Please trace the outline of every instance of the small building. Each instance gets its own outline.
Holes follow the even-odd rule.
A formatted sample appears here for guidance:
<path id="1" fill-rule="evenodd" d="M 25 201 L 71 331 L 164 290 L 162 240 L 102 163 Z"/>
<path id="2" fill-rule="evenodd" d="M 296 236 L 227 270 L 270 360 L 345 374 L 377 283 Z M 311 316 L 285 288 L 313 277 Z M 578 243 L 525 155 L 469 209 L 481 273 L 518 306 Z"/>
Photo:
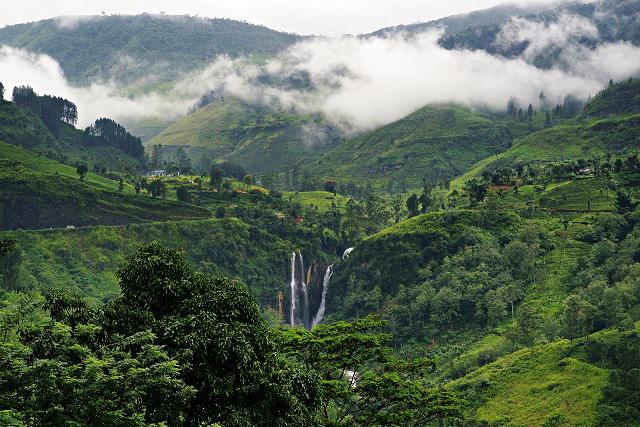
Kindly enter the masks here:
<path id="1" fill-rule="evenodd" d="M 579 169 L 578 174 L 579 175 L 584 175 L 582 176 L 588 175 L 592 175 L 593 173 L 593 172 L 592 168 L 588 167 L 586 167 Z"/>

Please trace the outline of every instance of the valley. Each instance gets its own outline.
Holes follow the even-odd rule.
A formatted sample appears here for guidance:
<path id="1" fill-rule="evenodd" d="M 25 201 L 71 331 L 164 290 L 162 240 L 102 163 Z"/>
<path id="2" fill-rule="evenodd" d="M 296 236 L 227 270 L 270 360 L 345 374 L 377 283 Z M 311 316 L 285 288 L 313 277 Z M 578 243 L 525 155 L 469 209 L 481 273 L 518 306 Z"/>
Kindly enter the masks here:
<path id="1" fill-rule="evenodd" d="M 56 58 L 76 93 L 109 78 L 134 101 L 136 93 L 170 93 L 219 60 L 243 70 L 212 89 L 215 78 L 202 85 L 197 102 L 176 117 L 110 119 L 106 114 L 78 124 L 88 104 L 28 85 L 0 89 L 0 425 L 330 426 L 634 426 L 640 413 L 640 65 L 616 63 L 627 74 L 617 79 L 604 64 L 590 80 L 576 71 L 584 57 L 614 46 L 622 52 L 636 52 L 638 0 L 600 0 L 589 4 L 566 2 L 553 6 L 507 5 L 422 23 L 396 26 L 345 39 L 357 49 L 395 40 L 396 47 L 441 27 L 438 43 L 447 55 L 489 58 L 505 66 L 534 67 L 532 74 L 510 75 L 519 89 L 494 108 L 493 98 L 503 96 L 486 81 L 483 102 L 459 102 L 459 93 L 446 102 L 427 102 L 404 117 L 365 127 L 327 108 L 333 90 L 345 104 L 362 105 L 346 89 L 374 81 L 343 66 L 323 75 L 302 59 L 326 39 L 278 31 L 240 21 L 160 14 L 88 16 L 73 22 L 57 18 L 0 28 L 0 44 Z M 534 55 L 527 54 L 543 37 L 498 44 L 515 25 L 547 30 L 580 21 L 580 31 L 564 32 Z M 558 91 L 549 76 L 579 86 Z M 596 93 L 581 87 L 605 75 Z M 392 102 L 375 108 L 394 110 Z"/>

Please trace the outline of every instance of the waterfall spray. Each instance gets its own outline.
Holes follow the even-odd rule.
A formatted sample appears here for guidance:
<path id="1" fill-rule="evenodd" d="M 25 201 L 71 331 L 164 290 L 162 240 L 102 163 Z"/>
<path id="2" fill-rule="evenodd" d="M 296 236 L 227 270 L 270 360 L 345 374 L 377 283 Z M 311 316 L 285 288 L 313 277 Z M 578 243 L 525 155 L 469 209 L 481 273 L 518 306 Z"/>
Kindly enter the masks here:
<path id="1" fill-rule="evenodd" d="M 315 316 L 313 320 L 312 327 L 315 326 L 321 322 L 324 316 L 326 307 L 326 295 L 328 290 L 329 282 L 333 272 L 333 267 L 331 264 L 327 269 L 323 280 L 321 302 L 318 311 Z"/>
<path id="2" fill-rule="evenodd" d="M 309 303 L 308 286 L 306 282 L 304 263 L 302 253 L 299 252 L 298 254 L 300 258 L 301 283 L 303 292 L 304 303 L 302 315 L 302 320 L 303 324 L 306 329 L 310 329 L 309 308 Z"/>
<path id="3" fill-rule="evenodd" d="M 293 252 L 291 260 L 291 279 L 290 284 L 291 294 L 290 299 L 291 297 L 290 308 L 290 325 L 293 326 L 295 325 L 295 320 L 296 298 L 297 298 L 296 291 L 296 280 L 295 273 L 296 271 L 295 266 L 296 254 L 297 253 Z"/>

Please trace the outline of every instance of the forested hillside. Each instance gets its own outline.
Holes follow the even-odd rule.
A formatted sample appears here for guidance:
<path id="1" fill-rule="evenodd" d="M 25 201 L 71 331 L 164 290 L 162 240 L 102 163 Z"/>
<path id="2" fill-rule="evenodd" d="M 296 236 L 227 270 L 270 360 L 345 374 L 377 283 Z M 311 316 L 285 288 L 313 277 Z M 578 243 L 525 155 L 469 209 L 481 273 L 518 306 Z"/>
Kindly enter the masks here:
<path id="1" fill-rule="evenodd" d="M 308 163 L 310 170 L 321 177 L 335 177 L 342 183 L 351 182 L 358 185 L 372 185 L 380 189 L 392 192 L 403 192 L 407 189 L 421 187 L 424 179 L 432 185 L 443 184 L 464 171 L 479 160 L 507 149 L 514 139 L 541 127 L 540 117 L 525 121 L 519 121 L 509 117 L 503 117 L 455 106 L 427 106 L 405 118 L 356 138 L 346 140 L 317 160 Z"/>
<path id="2" fill-rule="evenodd" d="M 76 86 L 111 78 L 123 92 L 158 90 L 168 94 L 177 77 L 211 63 L 221 54 L 234 59 L 225 84 L 201 85 L 204 93 L 189 111 L 146 144 L 118 122 L 103 116 L 77 130 L 78 108 L 72 99 L 36 92 L 29 86 L 0 89 L 0 211 L 0 426 L 336 427 L 393 426 L 636 426 L 640 417 L 640 86 L 636 53 L 640 0 L 602 0 L 530 7 L 504 6 L 436 21 L 386 28 L 368 36 L 312 40 L 290 51 L 283 63 L 267 60 L 303 38 L 236 21 L 159 15 L 68 17 L 0 28 L 0 41 L 54 56 Z M 411 96 L 377 59 L 392 49 L 408 78 L 432 76 L 424 66 L 434 67 L 461 92 L 479 87 L 482 102 L 372 102 L 371 90 Z M 378 128 L 345 123 L 354 94 L 375 109 L 388 109 L 387 124 L 409 105 L 425 105 L 405 117 Z M 444 25 L 441 45 L 414 34 Z M 233 96 L 230 88 L 258 88 L 255 96 Z M 500 88 L 491 86 L 485 67 L 500 76 Z M 599 62 L 593 75 L 577 69 Z M 416 46 L 429 54 L 415 63 Z M 614 56 L 596 54 L 614 46 Z M 504 33 L 517 33 L 504 44 Z"/>
<path id="3" fill-rule="evenodd" d="M 196 166 L 204 165 L 205 170 L 215 160 L 226 160 L 240 165 L 254 175 L 274 175 L 315 158 L 338 144 L 342 134 L 319 115 L 298 115 L 282 112 L 267 106 L 253 105 L 232 97 L 219 97 L 209 104 L 189 115 L 178 120 L 145 145 L 153 152 L 153 148 L 161 145 L 164 150 L 173 151 L 180 147 L 189 154 Z"/>
<path id="4" fill-rule="evenodd" d="M 34 92 L 32 88 L 25 86 L 13 89 L 14 102 L 0 100 L 0 141 L 19 146 L 60 162 L 72 165 L 83 164 L 97 171 L 105 170 L 119 172 L 132 172 L 140 170 L 145 160 L 143 147 L 140 139 L 131 135 L 121 126 L 109 119 L 100 119 L 85 131 L 76 129 L 77 111 L 75 104 L 67 100 L 46 95 L 40 96 Z"/>
<path id="5" fill-rule="evenodd" d="M 277 32 L 267 28 L 233 20 L 192 17 L 142 14 L 134 16 L 121 16 L 63 17 L 36 22 L 5 27 L 0 30 L 0 43 L 49 55 L 59 62 L 67 78 L 77 84 L 85 85 L 93 81 L 114 79 L 124 82 L 132 82 L 152 74 L 157 77 L 156 83 L 170 81 L 185 73 L 203 66 L 215 60 L 218 55 L 227 55 L 233 57 L 255 55 L 272 55 L 301 39 L 296 35 Z"/>

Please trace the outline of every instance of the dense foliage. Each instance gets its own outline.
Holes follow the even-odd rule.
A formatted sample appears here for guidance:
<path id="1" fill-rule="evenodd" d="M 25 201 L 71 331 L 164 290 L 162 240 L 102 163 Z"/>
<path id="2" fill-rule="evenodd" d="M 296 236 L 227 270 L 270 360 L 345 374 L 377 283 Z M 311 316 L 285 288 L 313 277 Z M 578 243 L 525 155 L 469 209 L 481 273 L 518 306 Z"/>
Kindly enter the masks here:
<path id="1" fill-rule="evenodd" d="M 86 140 L 88 140 L 90 144 L 94 141 L 92 137 L 99 139 L 103 146 L 114 146 L 135 158 L 142 160 L 144 156 L 144 148 L 141 139 L 132 135 L 122 126 L 112 120 L 104 118 L 96 119 L 94 124 L 84 130 Z"/>
<path id="2" fill-rule="evenodd" d="M 302 38 L 300 36 L 274 31 L 264 27 L 226 19 L 209 19 L 187 16 L 172 16 L 144 14 L 133 16 L 97 16 L 86 18 L 67 17 L 11 26 L 0 29 L 0 43 L 50 55 L 59 62 L 66 76 L 76 83 L 86 84 L 96 79 L 114 79 L 127 82 L 149 77 L 149 68 L 153 66 L 153 74 L 159 77 L 161 81 L 173 78 L 207 64 L 219 55 L 234 57 L 245 55 L 273 55 Z"/>

